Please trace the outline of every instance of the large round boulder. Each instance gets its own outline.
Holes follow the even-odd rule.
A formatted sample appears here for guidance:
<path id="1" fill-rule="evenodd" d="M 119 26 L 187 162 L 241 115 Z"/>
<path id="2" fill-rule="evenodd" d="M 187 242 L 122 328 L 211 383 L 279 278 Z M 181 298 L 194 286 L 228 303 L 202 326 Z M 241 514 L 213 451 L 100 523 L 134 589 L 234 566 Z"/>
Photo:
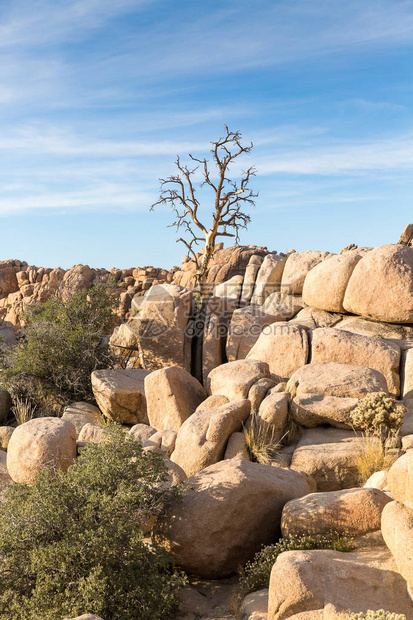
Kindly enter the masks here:
<path id="1" fill-rule="evenodd" d="M 304 394 L 313 394 L 354 398 L 362 398 L 370 392 L 388 392 L 386 378 L 379 372 L 370 368 L 334 362 L 321 362 L 306 365 L 296 371 L 287 383 L 287 389 L 291 394 L 293 398 L 297 395 Z"/>
<path id="2" fill-rule="evenodd" d="M 376 248 L 367 253 L 357 264 L 350 278 L 346 291 L 343 304 L 346 311 L 379 321 L 394 323 L 413 323 L 413 248 L 397 244 L 387 244 Z"/>
<path id="3" fill-rule="evenodd" d="M 381 516 L 384 506 L 392 500 L 384 491 L 372 488 L 355 488 L 344 490 L 312 494 L 292 500 L 285 505 L 282 516 L 281 526 L 283 536 L 312 534 L 328 536 L 331 531 L 356 536 L 379 530 L 381 526 Z"/>
<path id="4" fill-rule="evenodd" d="M 33 484 L 38 473 L 46 469 L 53 471 L 60 469 L 66 471 L 73 462 L 76 456 L 76 443 L 77 435 L 76 428 L 70 421 L 52 417 L 42 417 L 33 419 L 16 428 L 9 441 L 7 453 L 7 467 L 10 475 L 15 482 L 26 484 Z"/>
<path id="5" fill-rule="evenodd" d="M 312 489 L 311 479 L 290 470 L 255 463 L 239 458 L 218 462 L 185 481 L 182 500 L 170 507 L 161 528 L 165 546 L 174 553 L 180 566 L 186 571 L 207 579 L 214 579 L 230 575 L 253 556 L 263 545 L 275 542 L 279 534 L 282 509 L 288 500 L 308 494 Z"/>
<path id="6" fill-rule="evenodd" d="M 399 371 L 401 355 L 401 350 L 398 345 L 390 342 L 333 328 L 319 328 L 312 331 L 312 341 L 311 358 L 313 363 L 326 362 L 336 362 L 375 369 L 385 377 L 389 394 L 397 397 L 400 393 L 400 378 Z"/>
<path id="7" fill-rule="evenodd" d="M 382 546 L 371 549 L 362 549 L 347 553 L 329 550 L 289 551 L 280 554 L 272 569 L 269 590 L 268 620 L 314 620 L 346 618 L 349 612 L 357 613 L 383 609 L 398 614 L 405 614 L 406 618 L 413 618 L 413 604 L 409 599 L 405 582 L 397 570 L 395 563 L 388 550 Z"/>
<path id="8" fill-rule="evenodd" d="M 281 283 L 281 288 L 282 292 L 296 295 L 300 295 L 303 291 L 303 287 L 307 274 L 317 265 L 329 256 L 333 256 L 327 252 L 313 251 L 304 251 L 300 252 L 294 252 L 289 255 L 284 268 Z"/>
<path id="9" fill-rule="evenodd" d="M 303 300 L 308 306 L 327 311 L 345 313 L 343 302 L 348 282 L 355 267 L 362 257 L 356 252 L 350 252 L 348 253 L 332 256 L 318 264 L 308 273 L 305 279 L 303 289 Z"/>

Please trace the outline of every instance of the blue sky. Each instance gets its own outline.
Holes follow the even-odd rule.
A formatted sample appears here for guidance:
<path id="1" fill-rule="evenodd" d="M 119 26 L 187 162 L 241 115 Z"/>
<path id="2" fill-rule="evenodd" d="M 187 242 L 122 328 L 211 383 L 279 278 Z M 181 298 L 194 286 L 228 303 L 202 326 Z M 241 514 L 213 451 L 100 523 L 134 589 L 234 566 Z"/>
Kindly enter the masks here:
<path id="1" fill-rule="evenodd" d="M 240 240 L 280 251 L 314 249 L 338 251 L 347 244 L 372 245 L 397 241 L 403 226 L 413 219 L 413 1 L 405 0 L 224 0 L 0 0 L 0 259 L 17 258 L 39 265 L 68 267 L 80 262 L 97 267 L 152 265 L 168 267 L 180 263 L 184 248 L 176 244 L 169 211 L 148 212 L 159 191 L 158 178 L 173 174 L 175 155 L 206 155 L 210 141 L 222 135 L 224 123 L 255 144 L 245 164 L 258 168 L 253 187 L 260 192 L 249 229 Z M 203 216 L 209 218 L 208 203 Z"/>

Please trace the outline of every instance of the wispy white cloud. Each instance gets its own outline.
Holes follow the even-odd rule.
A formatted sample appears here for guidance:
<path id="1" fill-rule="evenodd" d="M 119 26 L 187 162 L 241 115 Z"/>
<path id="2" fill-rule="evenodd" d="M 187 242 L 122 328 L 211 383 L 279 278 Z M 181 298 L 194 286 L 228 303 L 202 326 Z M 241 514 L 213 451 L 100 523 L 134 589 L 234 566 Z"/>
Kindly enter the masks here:
<path id="1" fill-rule="evenodd" d="M 15 46 L 44 46 L 53 43 L 61 43 L 81 38 L 91 31 L 100 27 L 108 20 L 129 12 L 135 12 L 160 0 L 34 0 L 30 2 L 23 0 L 3 1 L 0 13 L 0 49 Z"/>
<path id="2" fill-rule="evenodd" d="M 368 142 L 354 141 L 344 141 L 340 144 L 316 146 L 311 149 L 296 151 L 287 151 L 273 155 L 269 154 L 261 156 L 256 163 L 260 173 L 266 175 L 281 173 L 286 173 L 310 175 L 325 175 L 346 174 L 370 171 L 404 171 L 413 169 L 413 134 L 405 136 L 397 136 L 391 139 L 380 139 Z"/>
<path id="3" fill-rule="evenodd" d="M 3 194 L 0 198 L 0 215 L 16 214 L 20 212 L 26 212 L 42 210 L 48 210 L 52 211 L 64 209 L 71 210 L 106 210 L 115 211 L 119 209 L 138 211 L 147 210 L 154 200 L 153 194 L 144 192 L 138 187 L 129 184 L 125 189 L 123 184 L 106 183 L 97 188 L 81 191 L 49 192 L 27 195 L 8 196 Z"/>

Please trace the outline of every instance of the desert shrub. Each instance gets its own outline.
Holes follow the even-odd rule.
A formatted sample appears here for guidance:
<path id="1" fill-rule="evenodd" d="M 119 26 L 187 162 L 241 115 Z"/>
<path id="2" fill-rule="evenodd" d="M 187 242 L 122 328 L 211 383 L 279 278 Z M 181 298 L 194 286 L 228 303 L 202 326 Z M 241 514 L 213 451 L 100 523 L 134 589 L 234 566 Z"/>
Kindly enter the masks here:
<path id="1" fill-rule="evenodd" d="M 388 396 L 386 393 L 381 392 L 379 393 L 370 393 L 360 400 L 359 404 L 351 413 L 352 424 L 356 430 L 362 430 L 375 435 L 382 441 L 383 445 L 389 437 L 395 436 L 402 426 L 406 409 L 403 405 L 399 405 L 394 398 Z"/>
<path id="2" fill-rule="evenodd" d="M 240 580 L 239 584 L 240 594 L 242 597 L 249 593 L 265 588 L 269 587 L 270 576 L 272 568 L 278 557 L 282 552 L 297 550 L 329 549 L 346 552 L 354 548 L 352 540 L 349 536 L 333 532 L 328 536 L 317 536 L 309 534 L 298 536 L 291 535 L 285 538 L 281 538 L 275 545 L 266 546 L 255 555 L 254 559 L 246 564 L 240 572 Z"/>
<path id="3" fill-rule="evenodd" d="M 179 497 L 179 488 L 169 489 L 163 484 L 168 476 L 162 455 L 143 451 L 141 444 L 118 428 L 108 430 L 108 440 L 97 445 L 88 444 L 66 474 L 58 471 L 54 478 L 48 471 L 39 474 L 33 486 L 12 485 L 0 510 L 0 617 L 10 620 L 53 620 L 66 617 L 75 617 L 86 612 L 97 614 L 108 620 L 157 620 L 171 617 L 171 612 L 177 607 L 183 578 L 173 569 L 169 555 L 155 543 L 149 543 L 143 538 L 147 523 L 162 512 L 166 503 Z"/>
<path id="4" fill-rule="evenodd" d="M 77 400 L 94 401 L 89 377 L 92 371 L 113 366 L 113 359 L 110 354 L 108 345 L 103 343 L 103 337 L 112 332 L 115 324 L 115 312 L 118 302 L 111 285 L 98 284 L 89 290 L 81 290 L 65 301 L 57 297 L 52 297 L 42 305 L 28 306 L 25 310 L 23 317 L 25 322 L 25 338 L 23 343 L 9 352 L 3 373 L 2 385 L 11 392 L 13 400 L 17 398 L 31 402 L 40 412 L 43 408 L 50 414 L 54 411 L 58 413 L 64 405 Z"/>

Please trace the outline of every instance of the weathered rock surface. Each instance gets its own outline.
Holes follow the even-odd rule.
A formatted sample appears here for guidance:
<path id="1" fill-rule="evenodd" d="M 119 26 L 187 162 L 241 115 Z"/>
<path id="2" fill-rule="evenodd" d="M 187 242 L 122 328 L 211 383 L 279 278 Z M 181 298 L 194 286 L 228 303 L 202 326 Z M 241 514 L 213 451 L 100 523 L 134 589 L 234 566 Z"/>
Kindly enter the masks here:
<path id="1" fill-rule="evenodd" d="M 274 319 L 278 321 L 289 320 L 296 316 L 304 307 L 304 303 L 300 295 L 293 295 L 285 292 L 277 291 L 268 296 L 262 306 L 262 311 L 280 318 Z"/>
<path id="2" fill-rule="evenodd" d="M 310 394 L 300 394 L 293 399 L 291 403 L 291 411 L 292 417 L 296 423 L 303 427 L 312 428 L 325 424 L 329 424 L 334 427 L 344 429 L 352 429 L 351 412 L 357 407 L 359 400 L 356 398 L 349 398 Z"/>
<path id="3" fill-rule="evenodd" d="M 238 361 L 229 362 L 216 368 L 209 374 L 208 381 L 208 390 L 210 394 L 221 394 L 225 396 L 230 400 L 241 400 L 247 398 L 250 389 L 255 382 L 262 378 L 270 377 L 270 371 L 267 363 L 254 360 L 236 360 Z"/>
<path id="4" fill-rule="evenodd" d="M 347 287 L 343 305 L 348 312 L 361 315 L 379 321 L 394 323 L 413 323 L 413 248 L 396 244 L 387 244 L 373 249 L 364 256 L 356 266 L 351 276 Z"/>
<path id="5" fill-rule="evenodd" d="M 291 551 L 280 554 L 272 570 L 269 591 L 269 607 L 268 620 L 321 620 L 325 618 L 334 618 L 338 612 L 364 612 L 382 609 L 412 617 L 413 606 L 407 594 L 405 582 L 398 572 L 394 561 L 387 549 L 380 547 L 372 550 L 362 550 L 345 553 L 329 550 Z"/>
<path id="6" fill-rule="evenodd" d="M 408 399 L 413 397 L 413 348 L 409 348 L 404 354 L 403 365 L 403 374 L 402 397 Z"/>
<path id="7" fill-rule="evenodd" d="M 388 472 L 387 481 L 390 490 L 395 499 L 413 510 L 413 478 L 411 474 L 413 467 L 413 451 L 410 450 L 397 459 Z"/>
<path id="8" fill-rule="evenodd" d="M 271 294 L 279 290 L 284 269 L 287 260 L 287 256 L 283 254 L 268 254 L 263 261 L 257 276 L 254 290 L 251 301 L 252 304 L 262 305 L 269 296 Z"/>
<path id="9" fill-rule="evenodd" d="M 0 390 L 0 422 L 4 422 L 7 418 L 10 412 L 10 411 L 12 404 L 11 398 L 9 392 L 8 392 L 4 390 Z"/>
<path id="10" fill-rule="evenodd" d="M 344 331 L 392 342 L 398 345 L 403 350 L 413 346 L 413 326 L 409 325 L 399 325 L 376 321 L 369 319 L 356 316 L 347 316 L 334 327 Z"/>
<path id="11" fill-rule="evenodd" d="M 388 486 L 387 477 L 388 479 L 388 473 L 385 469 L 372 474 L 369 478 L 364 485 L 364 488 L 375 488 L 381 490 L 387 490 Z"/>
<path id="12" fill-rule="evenodd" d="M 15 482 L 26 484 L 33 484 L 38 473 L 46 468 L 52 471 L 59 469 L 66 471 L 73 462 L 76 456 L 76 442 L 77 434 L 74 425 L 66 420 L 50 417 L 33 419 L 16 428 L 9 441 L 7 453 L 7 467 L 10 475 Z"/>
<path id="13" fill-rule="evenodd" d="M 89 423 L 98 425 L 102 418 L 100 411 L 96 406 L 86 402 L 76 402 L 66 407 L 62 416 L 62 418 L 70 421 L 75 427 L 78 434 L 79 434 L 85 424 Z"/>
<path id="14" fill-rule="evenodd" d="M 230 435 L 225 452 L 224 458 L 226 460 L 239 457 L 244 459 L 251 460 L 249 454 L 245 434 L 242 432 L 235 432 Z"/>
<path id="15" fill-rule="evenodd" d="M 169 284 L 153 285 L 143 296 L 134 297 L 131 310 L 131 317 L 135 322 L 133 329 L 138 337 L 143 355 L 143 363 L 145 368 L 155 370 L 166 366 L 177 365 L 190 370 L 190 340 L 186 335 L 186 328 L 193 311 L 193 297 L 192 292 L 176 285 Z"/>
<path id="16" fill-rule="evenodd" d="M 238 303 L 240 298 L 244 279 L 242 275 L 237 275 L 226 281 L 214 287 L 213 291 L 213 295 L 217 297 L 225 298 L 230 299 Z"/>
<path id="17" fill-rule="evenodd" d="M 78 436 L 78 443 L 89 443 L 87 442 L 99 444 L 107 439 L 107 431 L 105 427 L 90 423 L 86 423 L 82 428 Z"/>
<path id="18" fill-rule="evenodd" d="M 332 491 L 351 488 L 359 486 L 359 474 L 356 462 L 362 446 L 362 439 L 355 436 L 353 432 L 329 428 L 317 429 L 305 430 L 298 443 L 291 462 L 291 468 L 308 474 L 316 480 L 318 491 Z"/>
<path id="19" fill-rule="evenodd" d="M 150 425 L 157 430 L 171 430 L 178 431 L 185 420 L 191 415 L 207 396 L 203 386 L 185 370 L 178 366 L 171 366 L 154 371 L 146 375 L 144 383 L 145 394 L 147 405 L 147 413 Z"/>
<path id="20" fill-rule="evenodd" d="M 400 392 L 400 379 L 399 370 L 401 354 L 400 348 L 395 344 L 364 336 L 355 334 L 332 328 L 319 328 L 312 332 L 311 350 L 313 363 L 324 362 L 337 362 L 375 369 L 385 377 L 389 393 L 397 398 Z"/>
<path id="21" fill-rule="evenodd" d="M 258 255 L 253 255 L 250 259 L 247 266 L 245 271 L 243 284 L 240 301 L 241 306 L 251 303 L 251 299 L 253 294 L 257 276 L 263 261 L 262 257 Z"/>
<path id="22" fill-rule="evenodd" d="M 342 321 L 342 315 L 336 313 L 332 313 L 314 308 L 305 307 L 293 318 L 289 322 L 290 325 L 297 325 L 309 330 L 314 330 L 318 328 L 331 327 L 335 326 Z"/>
<path id="23" fill-rule="evenodd" d="M 262 428 L 264 432 L 268 431 L 271 433 L 271 437 L 274 443 L 280 441 L 284 434 L 288 417 L 289 399 L 290 401 L 289 394 L 285 392 L 278 392 L 276 388 L 271 388 L 261 403 L 255 418 L 257 424 Z"/>
<path id="24" fill-rule="evenodd" d="M 130 429 L 129 433 L 139 442 L 143 444 L 148 439 L 157 432 L 155 428 L 145 424 L 136 424 Z"/>
<path id="25" fill-rule="evenodd" d="M 177 432 L 172 430 L 160 430 L 147 439 L 143 445 L 144 450 L 160 453 L 165 453 L 169 457 L 174 450 L 177 436 Z"/>
<path id="26" fill-rule="evenodd" d="M 237 568 L 251 558 L 263 545 L 274 541 L 279 531 L 282 508 L 288 500 L 307 494 L 309 487 L 307 481 L 296 472 L 263 465 L 236 458 L 218 463 L 190 478 L 184 484 L 184 493 L 182 501 L 171 507 L 165 520 L 163 531 L 167 546 L 176 556 L 183 569 L 204 578 L 220 578 L 235 572 Z"/>
<path id="27" fill-rule="evenodd" d="M 226 354 L 229 362 L 240 359 L 245 359 L 252 348 L 259 338 L 263 330 L 267 331 L 268 327 L 275 322 L 279 322 L 285 320 L 281 314 L 277 315 L 265 312 L 260 306 L 248 306 L 246 307 L 237 309 L 233 313 L 229 329 L 226 347 Z"/>
<path id="28" fill-rule="evenodd" d="M 293 398 L 297 395 L 304 394 L 315 394 L 341 397 L 362 398 L 368 393 L 373 392 L 387 392 L 387 384 L 385 378 L 382 374 L 375 370 L 358 366 L 343 364 L 336 362 L 325 362 L 321 363 L 311 363 L 301 368 L 294 373 L 286 385 Z"/>
<path id="29" fill-rule="evenodd" d="M 241 620 L 267 620 L 269 592 L 268 588 L 251 593 L 244 597 L 240 606 L 240 616 Z"/>
<path id="30" fill-rule="evenodd" d="M 282 323 L 274 323 L 263 330 L 257 341 L 248 354 L 246 359 L 253 359 L 268 363 L 270 372 L 280 377 L 281 380 L 285 380 L 291 377 L 296 371 L 307 363 L 309 352 L 309 347 L 308 338 L 306 330 L 300 327 L 280 322 Z"/>
<path id="31" fill-rule="evenodd" d="M 402 576 L 407 582 L 411 593 L 413 590 L 413 511 L 398 502 L 394 501 L 387 505 L 383 511 L 382 518 L 382 535 L 394 558 L 398 568 Z"/>
<path id="32" fill-rule="evenodd" d="M 303 288 L 303 300 L 308 306 L 326 311 L 344 313 L 345 311 L 343 304 L 346 289 L 351 275 L 355 267 L 362 257 L 356 251 L 343 254 L 332 256 L 313 267 L 306 277 Z"/>
<path id="33" fill-rule="evenodd" d="M 229 403 L 218 408 L 198 409 L 191 417 L 186 420 L 179 430 L 174 451 L 171 456 L 171 460 L 179 465 L 185 472 L 189 476 L 193 475 L 205 468 L 223 459 L 228 438 L 235 432 L 241 430 L 242 423 L 246 421 L 250 413 L 250 400 L 242 400 Z"/>
<path id="34" fill-rule="evenodd" d="M 97 403 L 100 409 L 105 416 L 119 422 L 130 424 L 143 423 L 148 422 L 146 400 L 144 390 L 144 381 L 149 371 L 141 369 L 111 369 L 94 371 L 91 376 L 92 386 L 93 392 Z"/>
<path id="35" fill-rule="evenodd" d="M 327 252 L 311 251 L 304 251 L 302 252 L 295 252 L 289 255 L 284 270 L 281 283 L 281 287 L 284 292 L 296 295 L 302 294 L 304 282 L 307 275 L 311 269 L 331 255 Z"/>
<path id="36" fill-rule="evenodd" d="M 4 450 L 0 450 L 0 503 L 4 501 L 5 494 L 9 486 L 13 484 L 13 480 L 10 475 L 7 468 L 7 455 Z"/>
<path id="37" fill-rule="evenodd" d="M 205 323 L 202 338 L 202 349 L 193 361 L 193 366 L 195 366 L 195 376 L 202 377 L 203 384 L 206 384 L 209 373 L 215 368 L 225 362 L 225 347 L 234 310 L 237 308 L 237 302 L 228 298 L 210 297 L 207 302 L 205 312 Z M 197 330 L 197 321 L 195 321 L 195 333 Z"/>
<path id="38" fill-rule="evenodd" d="M 15 429 L 14 427 L 8 426 L 0 426 L 0 449 L 6 451 L 7 451 L 8 444 L 13 433 Z"/>
<path id="39" fill-rule="evenodd" d="M 292 500 L 285 505 L 282 515 L 281 526 L 283 536 L 296 535 L 311 533 L 318 535 L 328 535 L 331 531 L 356 536 L 381 529 L 381 516 L 384 506 L 392 500 L 388 495 L 377 489 L 371 488 L 357 488 L 332 492 L 316 493 Z"/>

